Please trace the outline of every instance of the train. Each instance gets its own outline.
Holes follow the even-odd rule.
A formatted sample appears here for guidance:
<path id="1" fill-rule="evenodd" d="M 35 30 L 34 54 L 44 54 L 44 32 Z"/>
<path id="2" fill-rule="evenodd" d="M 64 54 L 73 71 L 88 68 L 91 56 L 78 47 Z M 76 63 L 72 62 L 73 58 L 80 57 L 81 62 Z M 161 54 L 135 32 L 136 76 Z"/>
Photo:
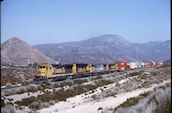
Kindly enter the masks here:
<path id="1" fill-rule="evenodd" d="M 72 79 L 76 78 L 92 76 L 97 75 L 112 73 L 113 72 L 118 71 L 133 70 L 131 69 L 142 68 L 151 67 L 153 66 L 153 62 L 152 64 L 151 61 L 146 62 L 148 63 L 142 63 L 144 62 L 139 63 L 135 62 L 117 62 L 113 64 L 51 64 L 43 63 L 38 65 L 36 69 L 36 74 L 34 78 L 35 81 L 46 80 L 50 79 L 57 80 L 63 80 L 68 78 L 72 78 Z"/>
<path id="2" fill-rule="evenodd" d="M 118 67 L 117 64 L 96 64 L 98 65 L 92 64 L 55 64 L 57 65 L 53 64 L 42 63 L 44 64 L 39 64 L 36 69 L 36 74 L 34 78 L 35 81 L 50 79 L 58 80 L 62 80 L 68 78 L 75 78 L 91 76 L 103 74 L 106 74 L 114 71 L 118 71 Z"/>

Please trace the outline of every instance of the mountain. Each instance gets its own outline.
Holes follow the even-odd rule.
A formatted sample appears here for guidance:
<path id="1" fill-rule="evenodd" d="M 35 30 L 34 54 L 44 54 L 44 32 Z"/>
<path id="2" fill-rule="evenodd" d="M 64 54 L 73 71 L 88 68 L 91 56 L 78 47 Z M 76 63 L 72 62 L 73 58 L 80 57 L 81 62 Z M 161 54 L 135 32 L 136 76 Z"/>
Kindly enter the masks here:
<path id="1" fill-rule="evenodd" d="M 54 63 L 54 59 L 53 61 L 50 57 L 46 56 L 42 53 L 33 48 L 28 44 L 26 42 L 15 37 L 14 37 L 10 39 L 3 43 L 2 42 L 1 49 L 1 63 L 4 64 L 9 64 L 9 63 L 17 65 L 26 65 L 30 63 Z"/>
<path id="2" fill-rule="evenodd" d="M 148 42 L 140 44 L 143 45 L 145 47 L 155 47 L 163 42 L 161 41 L 150 41 Z"/>
<path id="3" fill-rule="evenodd" d="M 170 49 L 171 44 L 170 41 L 163 42 L 157 41 L 153 41 L 145 43 L 140 44 L 138 43 L 133 43 L 129 42 L 119 35 L 107 34 L 104 35 L 90 38 L 86 40 L 74 42 L 59 43 L 53 44 L 44 44 L 36 45 L 32 46 L 32 47 L 37 49 L 46 55 L 61 63 L 113 63 L 116 61 L 134 61 L 149 60 L 160 61 L 158 60 L 170 59 L 171 52 Z"/>

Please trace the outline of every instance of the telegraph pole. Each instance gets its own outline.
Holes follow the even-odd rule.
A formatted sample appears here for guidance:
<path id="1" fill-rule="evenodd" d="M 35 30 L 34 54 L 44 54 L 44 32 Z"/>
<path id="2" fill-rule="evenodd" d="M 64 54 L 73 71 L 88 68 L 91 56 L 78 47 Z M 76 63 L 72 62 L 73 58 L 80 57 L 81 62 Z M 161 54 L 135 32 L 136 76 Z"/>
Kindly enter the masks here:
<path id="1" fill-rule="evenodd" d="M 74 64 L 75 63 L 76 65 L 77 61 L 77 57 L 79 54 L 78 55 L 79 51 L 79 47 L 76 47 L 72 49 L 72 63 Z"/>

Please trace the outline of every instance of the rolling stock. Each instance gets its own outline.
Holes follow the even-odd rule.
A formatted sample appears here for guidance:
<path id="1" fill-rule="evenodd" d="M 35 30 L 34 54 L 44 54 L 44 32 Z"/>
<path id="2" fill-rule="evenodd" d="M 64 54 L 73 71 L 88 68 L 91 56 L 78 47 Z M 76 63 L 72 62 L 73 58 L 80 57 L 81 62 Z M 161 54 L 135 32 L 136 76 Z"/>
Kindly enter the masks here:
<path id="1" fill-rule="evenodd" d="M 58 65 L 50 64 L 39 64 L 36 69 L 36 74 L 34 78 L 35 81 L 51 79 L 60 80 L 58 79 L 75 78 L 86 77 L 91 76 L 103 74 L 111 73 L 115 71 L 122 71 L 126 70 L 133 69 L 134 66 L 134 69 L 138 67 L 135 62 L 117 62 L 113 64 L 101 64 L 97 65 L 91 64 L 57 64 Z M 146 66 L 146 63 L 144 67 L 148 67 L 152 66 L 152 64 L 149 60 Z"/>
<path id="2" fill-rule="evenodd" d="M 104 74 L 115 71 L 119 68 L 116 67 L 118 66 L 114 64 L 100 65 L 84 64 L 72 64 L 74 65 L 68 64 L 63 65 L 57 64 L 59 65 L 47 64 L 39 64 L 36 69 L 36 74 L 34 80 L 38 80 L 51 79 L 58 79 L 75 78 L 90 76 L 93 76 L 99 74 Z"/>

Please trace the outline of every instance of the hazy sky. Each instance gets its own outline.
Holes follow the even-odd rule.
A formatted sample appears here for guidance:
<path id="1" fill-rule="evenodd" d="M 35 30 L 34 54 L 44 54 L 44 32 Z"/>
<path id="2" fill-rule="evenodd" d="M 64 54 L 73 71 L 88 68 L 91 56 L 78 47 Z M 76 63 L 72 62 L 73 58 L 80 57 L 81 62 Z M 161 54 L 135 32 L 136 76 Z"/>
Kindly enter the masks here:
<path id="1" fill-rule="evenodd" d="M 1 42 L 5 41 L 12 37 L 17 37 L 27 42 L 32 45 L 34 44 L 51 43 L 58 43 L 72 41 L 78 41 L 105 34 L 117 34 L 123 36 L 127 40 L 131 42 L 136 42 L 140 43 L 150 41 L 164 41 L 170 39 L 170 0 L 4 0 L 1 4 Z"/>

